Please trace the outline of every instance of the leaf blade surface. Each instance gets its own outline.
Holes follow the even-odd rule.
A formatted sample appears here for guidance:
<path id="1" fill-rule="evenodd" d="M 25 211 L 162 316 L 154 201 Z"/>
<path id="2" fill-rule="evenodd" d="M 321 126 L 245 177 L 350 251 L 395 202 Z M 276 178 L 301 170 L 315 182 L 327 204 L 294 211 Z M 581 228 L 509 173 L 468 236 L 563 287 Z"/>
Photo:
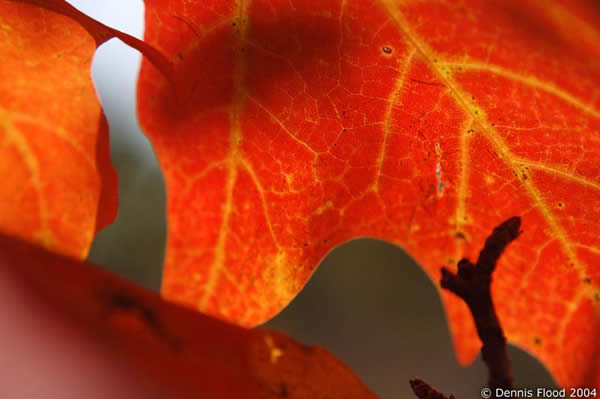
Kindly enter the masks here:
<path id="1" fill-rule="evenodd" d="M 435 2 L 253 2 L 177 3 L 148 3 L 146 40 L 172 58 L 176 86 L 172 86 L 143 64 L 138 91 L 140 122 L 152 141 L 164 171 L 168 192 L 169 239 L 162 292 L 169 298 L 242 325 L 258 325 L 281 310 L 303 286 L 320 260 L 336 245 L 359 236 L 375 237 L 401 245 L 418 261 L 437 284 L 441 264 L 453 267 L 462 256 L 474 258 L 494 224 L 511 216 L 522 215 L 525 233 L 501 260 L 493 285 L 494 299 L 508 339 L 538 356 L 562 385 L 600 385 L 599 251 L 600 127 L 597 28 L 598 14 L 584 3 L 555 2 L 545 8 L 538 2 L 465 2 L 454 6 Z M 441 293 L 460 361 L 466 363 L 480 350 L 469 313 L 457 298 Z M 573 31 L 565 32 L 564 21 L 578 21 Z"/>
<path id="2" fill-rule="evenodd" d="M 211 397 L 228 398 L 353 398 L 372 399 L 376 398 L 349 369 L 325 349 L 303 345 L 281 333 L 262 329 L 248 330 L 169 303 L 145 290 L 96 267 L 56 255 L 20 241 L 0 235 L 0 296 L 7 327 L 0 332 L 0 345 L 5 356 L 0 360 L 2 391 L 10 397 L 37 397 L 49 395 L 53 397 L 126 398 L 170 397 L 185 398 Z M 19 367 L 14 367 L 14 358 L 19 358 Z M 36 376 L 36 384 L 31 384 L 31 374 Z"/>
<path id="3" fill-rule="evenodd" d="M 1 189 L 0 229 L 5 233 L 17 236 L 64 254 L 80 258 L 85 257 L 96 231 L 115 220 L 117 209 L 117 176 L 110 162 L 108 139 L 108 127 L 91 81 L 90 68 L 96 42 L 78 23 L 64 16 L 27 4 L 10 1 L 1 1 L 2 40 L 0 47 L 3 62 L 0 68 L 0 110 L 2 142 L 2 175 L 7 178 Z"/>

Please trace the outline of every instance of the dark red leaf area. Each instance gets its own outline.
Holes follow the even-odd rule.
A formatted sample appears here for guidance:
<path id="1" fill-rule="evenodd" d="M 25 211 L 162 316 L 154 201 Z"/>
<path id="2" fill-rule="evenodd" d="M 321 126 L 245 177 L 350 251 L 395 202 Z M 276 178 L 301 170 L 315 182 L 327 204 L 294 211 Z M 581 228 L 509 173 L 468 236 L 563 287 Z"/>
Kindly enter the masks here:
<path id="1" fill-rule="evenodd" d="M 94 267 L 57 256 L 16 240 L 0 237 L 0 306 L 3 320 L 0 332 L 0 384 L 3 396 L 10 398 L 48 397 L 66 399 L 145 398 L 158 397 L 181 398 L 375 398 L 350 371 L 324 349 L 304 346 L 277 332 L 243 329 L 167 303 L 160 298 Z"/>

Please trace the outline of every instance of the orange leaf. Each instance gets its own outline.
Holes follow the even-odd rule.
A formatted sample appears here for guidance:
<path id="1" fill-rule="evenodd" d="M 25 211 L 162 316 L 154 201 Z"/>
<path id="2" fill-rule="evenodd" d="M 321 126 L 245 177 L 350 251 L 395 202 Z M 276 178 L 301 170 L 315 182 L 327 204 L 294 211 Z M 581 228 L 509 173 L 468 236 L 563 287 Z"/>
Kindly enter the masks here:
<path id="1" fill-rule="evenodd" d="M 168 55 L 175 69 L 171 85 L 143 62 L 138 91 L 140 122 L 154 146 L 164 171 L 168 193 L 169 238 L 162 291 L 167 298 L 245 326 L 257 325 L 275 315 L 301 290 L 319 262 L 335 245 L 360 236 L 376 237 L 400 245 L 412 255 L 438 285 L 441 264 L 453 268 L 463 255 L 474 259 L 493 226 L 513 215 L 522 215 L 524 233 L 500 260 L 492 289 L 499 316 L 509 340 L 538 356 L 562 385 L 600 386 L 600 83 L 600 15 L 591 3 L 535 0 L 438 2 L 380 0 L 338 1 L 153 1 L 146 4 L 146 41 Z M 469 363 L 480 349 L 472 322 L 464 303 L 447 293 L 442 294 L 460 362 Z"/>
<path id="2" fill-rule="evenodd" d="M 0 231 L 34 242 L 58 252 L 80 258 L 86 256 L 95 233 L 113 221 L 116 216 L 118 204 L 117 193 L 118 189 L 117 176 L 111 164 L 108 140 L 108 127 L 92 84 L 90 71 L 92 57 L 97 46 L 115 37 L 141 52 L 170 80 L 172 71 L 169 62 L 153 48 L 131 36 L 101 24 L 82 13 L 63 0 L 2 0 L 0 4 L 0 33 L 4 38 L 0 44 L 0 54 L 3 60 L 0 71 L 0 132 L 4 141 L 1 151 L 0 173 L 12 177 L 0 190 Z"/>
<path id="3" fill-rule="evenodd" d="M 0 231 L 38 244 L 58 252 L 79 258 L 85 258 L 96 231 L 113 221 L 117 211 L 117 176 L 110 162 L 108 139 L 108 127 L 93 86 L 90 74 L 91 60 L 96 47 L 94 39 L 76 22 L 63 16 L 29 5 L 1 0 L 0 5 L 0 112 L 0 174 L 4 177 L 0 190 Z"/>
<path id="4" fill-rule="evenodd" d="M 165 302 L 157 296 L 94 267 L 63 258 L 19 241 L 0 236 L 0 298 L 4 326 L 0 331 L 0 362 L 2 393 L 8 397 L 113 398 L 250 398 L 376 398 L 340 361 L 322 348 L 301 345 L 281 333 L 265 330 L 247 330 Z M 35 375 L 36 384 L 31 384 L 31 375 Z M 19 367 L 14 367 L 14 360 L 19 358 Z"/>

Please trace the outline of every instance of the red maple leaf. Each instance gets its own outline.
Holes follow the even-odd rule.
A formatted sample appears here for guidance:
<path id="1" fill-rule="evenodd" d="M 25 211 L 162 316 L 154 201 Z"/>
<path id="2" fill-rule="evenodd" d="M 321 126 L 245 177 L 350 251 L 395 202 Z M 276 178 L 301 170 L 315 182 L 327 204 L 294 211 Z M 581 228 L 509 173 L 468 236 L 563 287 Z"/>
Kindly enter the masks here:
<path id="1" fill-rule="evenodd" d="M 600 292 L 600 224 L 600 123 L 599 14 L 591 4 L 529 1 L 400 2 L 384 1 L 252 1 L 156 1 L 146 4 L 146 42 L 164 52 L 174 65 L 174 84 L 168 82 L 146 62 L 142 67 L 138 89 L 140 123 L 154 146 L 165 176 L 168 195 L 168 243 L 162 292 L 168 298 L 241 325 L 253 326 L 274 316 L 300 291 L 322 258 L 334 247 L 356 237 L 371 236 L 401 245 L 438 283 L 440 264 L 454 269 L 460 257 L 474 258 L 489 231 L 500 220 L 521 214 L 526 231 L 501 260 L 492 289 L 499 316 L 509 340 L 535 354 L 551 371 L 561 385 L 600 385 Z M 442 292 L 460 362 L 469 363 L 480 349 L 473 323 L 462 301 Z"/>

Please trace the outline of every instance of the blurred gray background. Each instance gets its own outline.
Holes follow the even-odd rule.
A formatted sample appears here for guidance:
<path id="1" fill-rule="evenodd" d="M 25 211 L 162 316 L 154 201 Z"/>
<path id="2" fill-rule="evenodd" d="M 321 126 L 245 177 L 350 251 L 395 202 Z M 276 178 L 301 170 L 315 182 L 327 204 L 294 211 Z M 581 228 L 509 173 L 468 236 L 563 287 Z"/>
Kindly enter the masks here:
<path id="1" fill-rule="evenodd" d="M 410 377 L 418 376 L 447 394 L 455 393 L 458 399 L 477 398 L 487 378 L 487 370 L 479 357 L 469 368 L 462 368 L 456 363 L 445 318 L 439 297 L 433 285 L 420 268 L 402 249 L 376 240 L 360 239 L 340 246 L 326 257 L 305 288 L 291 304 L 264 326 L 284 331 L 302 342 L 326 347 L 344 361 L 383 399 L 414 398 L 408 384 Z M 90 260 L 116 272 L 155 291 L 159 290 L 166 232 L 164 183 L 151 147 L 139 129 L 135 114 L 135 83 L 140 61 L 140 55 L 117 40 L 113 40 L 100 47 L 94 58 L 93 77 L 110 124 L 112 158 L 119 175 L 120 202 L 118 220 L 98 235 L 91 250 Z M 106 24 L 141 38 L 143 34 L 143 5 L 141 0 L 69 0 L 71 4 Z M 551 387 L 555 384 L 541 364 L 520 349 L 510 347 L 510 355 L 517 385 L 523 387 Z"/>

